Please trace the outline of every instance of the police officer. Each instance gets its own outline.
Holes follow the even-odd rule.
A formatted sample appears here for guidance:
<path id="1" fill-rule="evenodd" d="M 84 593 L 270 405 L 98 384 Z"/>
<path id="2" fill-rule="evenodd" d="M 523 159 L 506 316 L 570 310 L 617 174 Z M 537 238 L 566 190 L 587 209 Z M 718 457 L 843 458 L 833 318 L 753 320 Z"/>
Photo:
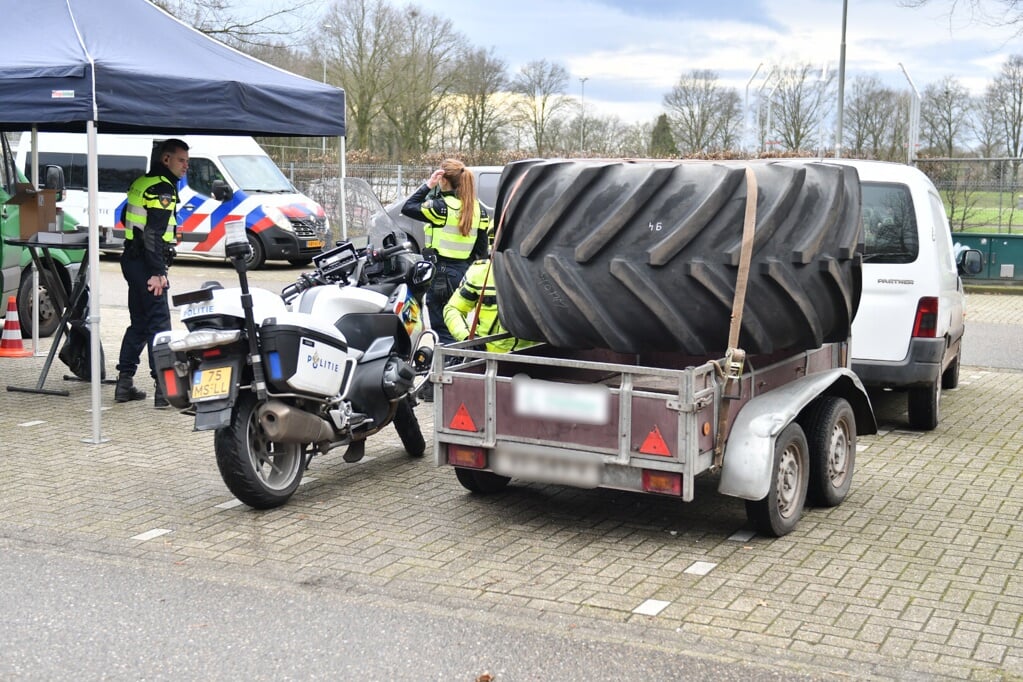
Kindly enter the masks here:
<path id="1" fill-rule="evenodd" d="M 488 251 L 489 212 L 478 201 L 474 175 L 462 162 L 454 159 L 446 159 L 441 165 L 419 189 L 408 198 L 402 209 L 403 214 L 416 220 L 426 222 L 424 254 L 436 257 L 437 270 L 426 299 L 431 326 L 437 333 L 441 344 L 455 341 L 444 323 L 444 306 L 456 289 L 473 261 L 486 255 Z"/>
<path id="2" fill-rule="evenodd" d="M 469 267 L 463 280 L 444 308 L 444 318 L 448 329 L 455 339 L 461 341 L 469 338 L 470 331 L 474 331 L 474 338 L 502 334 L 506 332 L 498 317 L 497 294 L 489 259 L 477 260 Z M 491 352 L 508 352 L 534 345 L 533 341 L 526 341 L 513 337 L 487 342 L 487 350 Z M 476 318 L 476 328 L 472 330 L 473 319 Z M 478 309 L 478 318 L 474 315 Z"/>
<path id="3" fill-rule="evenodd" d="M 167 274 L 176 241 L 176 211 L 179 199 L 177 191 L 178 180 L 184 176 L 188 168 L 188 145 L 180 139 L 167 139 L 160 145 L 149 172 L 134 181 L 128 191 L 126 206 L 121 216 L 125 229 L 124 249 L 120 261 L 122 273 L 128 285 L 128 303 L 130 323 L 123 336 L 117 367 L 118 375 L 114 396 L 116 402 L 143 400 L 147 394 L 133 385 L 133 378 L 137 370 L 143 347 L 147 347 L 151 376 L 155 379 L 152 341 L 154 334 L 171 328 L 167 291 L 169 287 Z M 169 405 L 156 383 L 153 407 L 162 408 Z"/>

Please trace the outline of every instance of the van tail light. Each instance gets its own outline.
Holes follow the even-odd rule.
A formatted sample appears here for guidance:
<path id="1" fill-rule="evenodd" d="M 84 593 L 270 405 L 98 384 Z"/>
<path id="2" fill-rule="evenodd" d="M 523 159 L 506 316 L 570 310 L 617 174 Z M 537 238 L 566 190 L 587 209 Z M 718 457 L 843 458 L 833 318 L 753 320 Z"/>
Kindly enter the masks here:
<path id="1" fill-rule="evenodd" d="M 935 338 L 937 334 L 938 306 L 938 298 L 934 297 L 924 297 L 919 300 L 916 312 L 913 330 L 913 337 L 926 338 Z"/>

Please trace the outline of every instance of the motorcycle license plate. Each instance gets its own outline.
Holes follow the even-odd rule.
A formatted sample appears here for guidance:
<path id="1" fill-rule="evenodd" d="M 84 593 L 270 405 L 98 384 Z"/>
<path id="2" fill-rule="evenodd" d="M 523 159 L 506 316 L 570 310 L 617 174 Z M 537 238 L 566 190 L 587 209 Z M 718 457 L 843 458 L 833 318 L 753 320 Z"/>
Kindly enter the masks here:
<path id="1" fill-rule="evenodd" d="M 306 248 L 322 248 L 324 242 L 320 240 L 311 240 L 306 242 Z"/>
<path id="2" fill-rule="evenodd" d="M 232 366 L 210 368 L 194 372 L 191 394 L 192 403 L 223 398 L 230 396 L 231 388 Z"/>

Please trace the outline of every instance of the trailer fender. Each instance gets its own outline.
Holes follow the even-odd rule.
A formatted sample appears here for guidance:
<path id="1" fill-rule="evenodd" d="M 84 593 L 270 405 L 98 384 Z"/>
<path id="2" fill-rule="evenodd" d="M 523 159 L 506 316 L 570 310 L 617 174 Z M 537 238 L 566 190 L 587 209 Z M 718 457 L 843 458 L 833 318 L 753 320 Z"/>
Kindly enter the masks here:
<path id="1" fill-rule="evenodd" d="M 831 395 L 845 398 L 853 409 L 858 435 L 876 433 L 876 424 L 866 391 L 857 376 L 847 368 L 838 368 L 807 376 L 753 398 L 746 403 L 736 416 L 726 442 L 718 491 L 724 494 L 750 500 L 760 500 L 767 496 L 770 489 L 776 437 L 814 400 L 821 395 Z"/>

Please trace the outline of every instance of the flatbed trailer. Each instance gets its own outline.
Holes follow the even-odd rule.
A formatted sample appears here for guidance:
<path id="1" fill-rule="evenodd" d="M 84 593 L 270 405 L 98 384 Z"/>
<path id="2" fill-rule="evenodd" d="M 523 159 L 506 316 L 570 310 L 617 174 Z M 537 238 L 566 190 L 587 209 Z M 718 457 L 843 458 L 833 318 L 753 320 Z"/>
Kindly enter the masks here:
<path id="1" fill-rule="evenodd" d="M 436 348 L 433 367 L 436 465 L 453 467 L 460 483 L 475 494 L 501 491 L 511 479 L 595 488 L 600 487 L 671 496 L 685 502 L 693 501 L 696 476 L 720 472 L 719 493 L 745 499 L 748 520 L 761 533 L 778 537 L 793 530 L 807 501 L 824 507 L 841 504 L 850 489 L 854 468 L 857 435 L 876 433 L 876 425 L 865 389 L 849 368 L 848 342 L 828 343 L 816 349 L 757 356 L 696 357 L 665 353 L 635 355 L 603 350 L 564 350 L 543 344 L 510 354 L 486 352 L 483 338 Z"/>

